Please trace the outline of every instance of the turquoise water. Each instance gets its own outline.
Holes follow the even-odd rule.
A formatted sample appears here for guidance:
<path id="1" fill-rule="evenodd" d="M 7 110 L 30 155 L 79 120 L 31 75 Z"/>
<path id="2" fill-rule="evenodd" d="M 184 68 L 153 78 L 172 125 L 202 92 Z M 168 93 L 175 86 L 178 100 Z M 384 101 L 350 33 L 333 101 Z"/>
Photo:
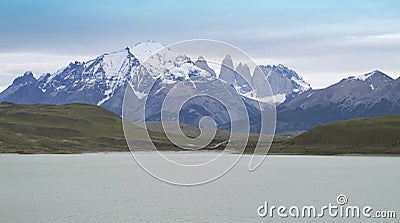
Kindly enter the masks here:
<path id="1" fill-rule="evenodd" d="M 261 218 L 257 215 L 257 208 L 266 201 L 274 205 L 296 206 L 309 205 L 320 206 L 336 202 L 336 198 L 340 193 L 348 197 L 348 204 L 363 206 L 368 205 L 377 210 L 394 210 L 400 213 L 400 157 L 336 157 L 306 156 L 269 156 L 259 168 L 250 174 L 247 170 L 249 157 L 245 156 L 233 169 L 221 178 L 208 184 L 194 187 L 178 187 L 161 182 L 150 176 L 140 168 L 128 153 L 111 153 L 105 154 L 62 155 L 0 155 L 0 222 L 396 222 L 396 219 L 353 219 L 324 217 L 317 219 L 278 218 L 278 216 Z M 214 157 L 213 153 L 170 153 L 169 155 L 183 161 Z M 149 153 L 149 159 L 156 154 Z"/>

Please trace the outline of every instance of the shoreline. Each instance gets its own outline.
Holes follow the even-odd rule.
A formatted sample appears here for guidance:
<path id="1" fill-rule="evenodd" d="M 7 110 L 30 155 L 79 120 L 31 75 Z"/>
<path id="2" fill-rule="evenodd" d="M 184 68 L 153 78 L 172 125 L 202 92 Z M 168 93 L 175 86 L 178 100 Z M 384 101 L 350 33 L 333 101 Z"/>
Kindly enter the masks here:
<path id="1" fill-rule="evenodd" d="M 302 156 L 306 157 L 310 156 L 317 157 L 400 157 L 400 154 L 360 154 L 356 153 L 342 154 L 312 154 L 290 153 L 268 153 L 267 156 L 289 156 L 287 157 L 294 156 Z M 33 156 L 37 155 L 56 156 L 65 156 L 88 155 L 114 155 L 112 154 L 119 155 L 132 155 L 132 153 L 128 151 L 120 152 L 122 151 L 110 151 L 108 152 L 93 152 L 71 153 L 0 153 L 0 156 L 13 156 L 11 155 L 20 156 Z M 193 154 L 191 155 L 206 154 L 219 153 L 219 151 L 214 150 L 192 151 L 182 151 L 168 150 L 159 151 L 157 152 L 164 153 L 171 153 L 179 155 L 184 155 Z M 134 153 L 147 153 L 149 154 L 156 153 L 156 151 L 137 151 Z M 249 153 L 243 153 L 242 156 L 250 156 L 254 154 Z M 225 155 L 235 155 L 239 153 L 229 153 Z M 262 156 L 265 154 L 255 154 L 257 156 Z"/>

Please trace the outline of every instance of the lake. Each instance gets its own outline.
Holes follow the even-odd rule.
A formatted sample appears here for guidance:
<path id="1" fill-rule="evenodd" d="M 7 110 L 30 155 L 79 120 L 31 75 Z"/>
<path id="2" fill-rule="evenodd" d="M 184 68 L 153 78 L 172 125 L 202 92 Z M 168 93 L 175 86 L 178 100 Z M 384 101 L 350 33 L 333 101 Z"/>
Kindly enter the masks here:
<path id="1" fill-rule="evenodd" d="M 164 183 L 147 174 L 133 159 L 129 153 L 110 153 L 104 154 L 59 155 L 16 155 L 10 154 L 0 155 L 0 222 L 396 222 L 396 219 L 356 218 L 334 218 L 327 216 L 320 218 L 280 218 L 279 216 L 260 218 L 257 213 L 258 207 L 266 201 L 272 205 L 296 206 L 311 205 L 318 207 L 332 203 L 336 204 L 337 195 L 347 195 L 349 205 L 370 206 L 377 210 L 393 210 L 400 214 L 400 157 L 324 156 L 269 156 L 255 172 L 247 172 L 249 156 L 244 156 L 230 172 L 215 181 L 201 186 L 187 187 L 176 186 Z M 168 156 L 188 162 L 194 159 L 214 157 L 213 153 L 172 153 Z M 149 159 L 156 154 L 148 153 Z"/>

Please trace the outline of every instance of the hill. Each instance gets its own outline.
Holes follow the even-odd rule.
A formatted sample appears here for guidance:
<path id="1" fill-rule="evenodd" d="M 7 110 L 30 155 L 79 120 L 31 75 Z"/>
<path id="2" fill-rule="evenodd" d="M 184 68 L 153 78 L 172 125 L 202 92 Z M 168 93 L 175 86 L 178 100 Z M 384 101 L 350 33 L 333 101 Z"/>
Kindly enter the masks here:
<path id="1" fill-rule="evenodd" d="M 47 153 L 62 154 L 90 152 L 129 152 L 122 128 L 122 121 L 120 117 L 102 107 L 84 104 L 48 105 L 41 104 L 35 105 L 23 105 L 8 103 L 0 103 L 0 153 L 25 153 L 32 154 L 39 153 L 43 154 Z M 321 125 L 301 134 L 275 135 L 274 141 L 269 153 L 274 154 L 326 155 L 347 154 L 400 154 L 400 116 L 388 116 L 375 118 L 357 119 Z M 171 143 L 166 137 L 159 122 L 148 123 L 149 133 L 154 143 L 160 148 L 166 150 L 182 150 Z M 218 131 L 215 139 L 205 149 L 212 150 L 225 148 L 223 143 L 230 135 L 223 131 Z M 200 130 L 183 124 L 182 130 L 188 137 L 196 137 Z M 258 136 L 257 134 L 251 134 L 246 153 L 252 153 Z M 136 137 L 133 144 L 145 150 L 141 137 Z"/>
<path id="2" fill-rule="evenodd" d="M 121 121 L 120 117 L 105 109 L 96 106 L 81 104 L 55 105 L 20 105 L 8 103 L 0 103 L 0 152 L 15 153 L 67 153 L 113 151 L 128 151 L 124 138 L 121 126 Z"/>
<path id="3" fill-rule="evenodd" d="M 95 152 L 114 152 L 129 151 L 125 139 L 122 127 L 122 120 L 119 116 L 101 107 L 93 105 L 83 104 L 49 105 L 42 104 L 32 105 L 26 105 L 7 103 L 0 103 L 0 153 L 72 153 Z M 148 123 L 150 129 L 149 134 L 155 144 L 162 149 L 169 150 L 180 150 L 180 148 L 174 146 L 160 130 L 162 129 L 159 123 Z M 223 132 L 218 132 L 215 140 L 210 143 L 208 149 L 220 149 L 219 143 L 224 141 L 228 135 Z M 183 132 L 190 137 L 194 137 L 199 134 L 199 130 L 188 126 L 182 126 Z M 142 145 L 140 139 L 133 139 L 138 146 Z"/>
<path id="4" fill-rule="evenodd" d="M 284 144 L 282 151 L 304 154 L 389 154 L 400 154 L 400 116 L 382 116 L 384 117 L 354 119 L 345 121 L 341 121 L 322 125 L 315 127 L 295 137 Z"/>

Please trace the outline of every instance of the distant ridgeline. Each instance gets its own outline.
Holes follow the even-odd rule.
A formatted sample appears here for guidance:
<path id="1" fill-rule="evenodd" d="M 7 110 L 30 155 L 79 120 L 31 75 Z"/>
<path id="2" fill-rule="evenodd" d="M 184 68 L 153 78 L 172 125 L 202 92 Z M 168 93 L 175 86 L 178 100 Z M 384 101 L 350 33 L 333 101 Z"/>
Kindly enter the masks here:
<path id="1" fill-rule="evenodd" d="M 324 89 L 314 90 L 310 90 L 301 94 L 294 98 L 278 106 L 278 131 L 288 131 L 296 129 L 301 130 L 305 130 L 317 125 L 330 122 L 355 118 L 372 117 L 387 115 L 396 115 L 400 114 L 400 78 L 395 80 L 380 71 L 374 71 L 358 77 L 350 77 L 343 80 Z"/>
<path id="2" fill-rule="evenodd" d="M 252 121 L 252 130 L 257 132 L 257 116 L 259 112 L 257 106 L 254 106 L 254 101 L 265 101 L 265 98 L 249 97 L 248 88 L 243 80 L 236 72 L 244 75 L 256 86 L 259 81 L 266 78 L 270 85 L 274 95 L 269 101 L 276 104 L 278 119 L 277 132 L 287 132 L 305 130 L 317 125 L 334 121 L 362 117 L 371 117 L 383 115 L 400 114 L 400 79 L 394 80 L 380 71 L 376 71 L 357 77 L 350 77 L 324 89 L 314 90 L 294 71 L 282 65 L 266 66 L 258 66 L 263 73 L 251 72 L 248 66 L 239 62 L 235 69 L 233 59 L 228 55 L 222 61 L 222 67 L 219 75 L 207 65 L 206 58 L 200 57 L 195 61 L 190 58 L 184 57 L 196 69 L 228 84 L 232 87 L 231 93 L 239 95 L 244 100 Z M 52 74 L 44 74 L 36 79 L 30 71 L 15 79 L 13 83 L 0 94 L 0 102 L 10 102 L 20 104 L 55 104 L 82 103 L 100 106 L 119 115 L 121 114 L 122 100 L 128 82 L 140 86 L 149 84 L 159 77 L 141 68 L 144 59 L 165 46 L 158 43 L 149 41 L 111 53 L 106 53 L 86 62 L 74 62 Z M 229 122 L 229 117 L 215 114 L 222 114 L 219 107 L 200 100 L 184 108 L 181 113 L 181 121 L 192 126 L 197 126 L 200 118 L 204 116 L 216 117 L 218 123 L 224 123 Z M 182 57 L 176 58 L 168 58 L 164 55 L 158 55 L 160 62 L 159 66 L 152 67 L 153 71 L 163 69 L 163 62 L 168 61 L 182 60 Z M 159 80 L 158 89 L 168 89 L 170 82 Z M 158 108 L 163 101 L 154 99 L 150 102 L 154 108 Z M 154 109 L 151 121 L 158 121 L 159 109 Z M 202 85 L 213 91 L 218 88 L 211 81 L 209 85 Z M 138 97 L 143 97 L 143 92 L 136 92 Z M 176 77 L 174 81 L 186 81 Z M 159 92 L 167 94 L 165 90 Z M 175 74 L 169 74 L 169 78 Z M 196 108 L 194 114 L 192 108 Z"/>

